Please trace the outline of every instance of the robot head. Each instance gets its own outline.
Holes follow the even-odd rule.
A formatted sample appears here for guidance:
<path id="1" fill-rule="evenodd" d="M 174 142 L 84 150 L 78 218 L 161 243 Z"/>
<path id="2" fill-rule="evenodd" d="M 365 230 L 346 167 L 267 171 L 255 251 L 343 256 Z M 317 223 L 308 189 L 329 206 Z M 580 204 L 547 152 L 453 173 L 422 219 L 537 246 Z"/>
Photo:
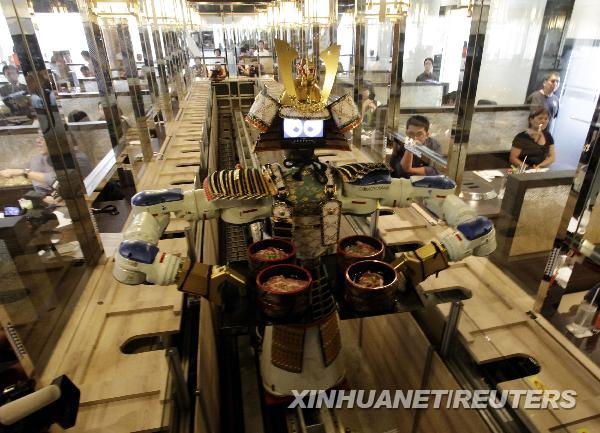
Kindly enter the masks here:
<path id="1" fill-rule="evenodd" d="M 317 77 L 317 60 L 313 57 L 306 57 L 297 62 L 298 53 L 284 41 L 275 40 L 275 44 L 279 67 L 279 76 L 285 90 L 277 102 L 265 93 L 258 95 L 246 118 L 247 122 L 261 131 L 255 146 L 254 151 L 282 149 L 309 149 L 324 148 L 340 150 L 349 150 L 348 137 L 344 134 L 360 124 L 361 118 L 353 99 L 347 94 L 331 103 L 329 98 L 336 76 L 340 51 L 340 47 L 334 44 L 318 55 L 326 66 L 326 73 L 320 89 Z M 296 62 L 296 79 L 291 75 Z"/>

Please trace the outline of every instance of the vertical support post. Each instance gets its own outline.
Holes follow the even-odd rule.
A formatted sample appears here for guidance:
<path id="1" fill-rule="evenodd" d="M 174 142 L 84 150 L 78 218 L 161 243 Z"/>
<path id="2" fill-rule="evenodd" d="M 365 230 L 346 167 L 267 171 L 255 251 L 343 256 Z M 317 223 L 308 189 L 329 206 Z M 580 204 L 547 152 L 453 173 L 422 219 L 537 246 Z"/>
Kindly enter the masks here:
<path id="1" fill-rule="evenodd" d="M 463 305 L 462 301 L 455 301 L 451 303 L 451 307 L 446 324 L 442 337 L 440 348 L 440 354 L 443 358 L 447 358 L 449 354 L 451 344 L 454 340 Z"/>
<path id="2" fill-rule="evenodd" d="M 185 235 L 187 243 L 188 249 L 188 255 L 189 259 L 193 262 L 197 262 L 196 248 L 195 235 L 195 231 L 191 228 L 193 227 L 186 227 L 184 231 L 185 231 Z"/>
<path id="3" fill-rule="evenodd" d="M 102 107 L 107 125 L 112 147 L 116 149 L 122 144 L 121 140 L 123 136 L 123 125 L 118 111 L 116 95 L 112 84 L 109 61 L 105 43 L 98 21 L 98 16 L 94 13 L 91 2 L 84 0 L 79 0 L 78 7 L 82 20 L 86 40 L 90 54 L 93 71 L 97 82 L 99 95 L 105 99 L 102 102 Z"/>
<path id="4" fill-rule="evenodd" d="M 123 59 L 123 64 L 127 80 L 135 121 L 144 161 L 148 162 L 152 160 L 153 152 L 151 145 L 142 93 L 140 80 L 137 69 L 128 23 L 126 19 L 120 19 L 116 25 L 116 31 L 119 42 L 120 52 Z"/>
<path id="5" fill-rule="evenodd" d="M 455 109 L 455 116 L 457 122 L 454 128 L 454 140 L 449 146 L 447 175 L 457 181 L 457 194 L 462 184 L 462 178 L 468 150 L 469 137 L 474 110 L 476 94 L 483 53 L 485 35 L 490 7 L 490 0 L 478 0 L 473 7 L 472 18 L 464 74 L 458 88 L 460 92 L 458 98 L 458 103 Z"/>
<path id="6" fill-rule="evenodd" d="M 364 73 L 364 55 L 365 35 L 366 31 L 364 21 L 360 19 L 361 15 L 364 10 L 364 0 L 357 0 L 355 8 L 355 33 L 354 58 L 354 100 L 357 104 L 362 115 L 362 107 L 359 103 L 359 93 L 364 86 L 363 71 Z M 353 146 L 361 146 L 361 139 L 362 125 L 353 130 Z"/>
<path id="7" fill-rule="evenodd" d="M 146 77 L 149 89 L 153 103 L 158 105 L 160 100 L 159 97 L 159 88 L 152 54 L 151 39 L 148 29 L 147 24 L 138 19 L 138 24 L 143 57 L 144 59 L 144 65 L 143 70 Z"/>
<path id="8" fill-rule="evenodd" d="M 181 409 L 186 410 L 190 408 L 190 399 L 187 391 L 187 387 L 181 361 L 177 348 L 171 347 L 166 350 L 166 355 L 168 358 L 170 367 L 173 374 L 174 381 L 175 395 Z"/>
<path id="9" fill-rule="evenodd" d="M 174 117 L 170 94 L 168 73 L 167 64 L 163 50 L 161 32 L 158 25 L 155 23 L 151 25 L 152 31 L 152 38 L 156 55 L 159 74 L 159 93 L 160 105 L 164 120 L 169 121 Z"/>
<path id="10" fill-rule="evenodd" d="M 434 349 L 432 345 L 428 345 L 427 352 L 425 360 L 420 384 L 419 389 L 428 389 L 429 385 L 429 379 L 431 376 L 431 371 L 433 363 Z M 415 433 L 419 431 L 420 420 L 425 409 L 414 409 L 414 416 L 412 425 L 411 429 L 411 433 Z"/>
<path id="11" fill-rule="evenodd" d="M 313 25 L 312 28 L 312 49 L 316 64 L 317 62 L 317 65 L 319 60 L 320 46 L 320 35 L 319 26 L 317 25 Z M 319 78 L 319 68 L 317 68 L 317 75 Z"/>
<path id="12" fill-rule="evenodd" d="M 378 221 L 380 213 L 380 209 L 378 208 L 372 213 L 371 217 L 370 226 L 370 235 L 373 237 L 378 237 Z"/>
<path id="13" fill-rule="evenodd" d="M 387 131 L 390 130 L 395 132 L 398 128 L 397 120 L 400 113 L 401 88 L 403 69 L 403 64 L 404 48 L 406 28 L 406 17 L 403 16 L 393 23 L 392 34 L 392 62 L 390 92 L 388 102 L 388 108 L 385 126 L 384 136 L 387 136 Z"/>

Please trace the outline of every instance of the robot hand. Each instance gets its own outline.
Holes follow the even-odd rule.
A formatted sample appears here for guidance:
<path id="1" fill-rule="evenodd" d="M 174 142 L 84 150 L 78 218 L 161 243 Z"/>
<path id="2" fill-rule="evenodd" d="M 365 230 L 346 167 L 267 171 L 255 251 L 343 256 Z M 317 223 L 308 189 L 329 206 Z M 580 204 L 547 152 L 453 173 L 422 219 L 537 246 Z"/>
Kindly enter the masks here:
<path id="1" fill-rule="evenodd" d="M 485 217 L 476 217 L 461 224 L 451 233 L 438 241 L 434 241 L 414 251 L 404 253 L 394 261 L 393 266 L 397 271 L 401 273 L 414 285 L 418 284 L 431 275 L 435 274 L 449 267 L 449 262 L 461 260 L 471 255 L 480 256 L 486 256 L 495 250 L 496 246 L 493 223 Z"/>
<path id="2" fill-rule="evenodd" d="M 80 391 L 65 375 L 53 380 L 52 384 L 39 390 L 16 399 L 10 397 L 9 393 L 19 394 L 19 390 L 14 388 L 9 391 L 4 390 L 1 399 L 9 402 L 0 406 L 0 431 L 4 433 L 30 433 L 45 432 L 54 423 L 59 424 L 63 429 L 67 429 L 75 425 L 77 416 L 80 396 Z"/>
<path id="3" fill-rule="evenodd" d="M 125 240 L 120 243 L 119 249 L 115 257 L 115 264 L 113 270 L 113 275 L 119 282 L 130 285 L 135 285 L 145 283 L 145 282 L 158 285 L 169 285 L 177 282 L 184 274 L 184 266 L 189 260 L 172 254 L 160 253 L 158 247 L 154 244 L 150 242 L 141 240 Z"/>
<path id="4" fill-rule="evenodd" d="M 115 258 L 115 266 L 113 272 L 114 277 L 122 283 L 134 285 L 146 282 L 159 285 L 177 284 L 178 290 L 204 297 L 217 304 L 221 304 L 220 289 L 223 283 L 229 282 L 241 289 L 245 287 L 246 283 L 245 277 L 226 266 L 215 266 L 198 263 L 192 263 L 189 259 L 170 254 L 160 253 L 158 247 L 145 241 L 123 241 Z"/>

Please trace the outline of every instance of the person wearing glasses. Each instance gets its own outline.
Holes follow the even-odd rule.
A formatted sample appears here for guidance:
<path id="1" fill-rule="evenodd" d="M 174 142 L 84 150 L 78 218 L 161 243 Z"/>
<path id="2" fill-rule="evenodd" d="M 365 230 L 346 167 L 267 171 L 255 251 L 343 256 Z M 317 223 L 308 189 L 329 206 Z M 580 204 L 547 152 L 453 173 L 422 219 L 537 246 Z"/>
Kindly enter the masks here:
<path id="1" fill-rule="evenodd" d="M 392 169 L 392 177 L 407 178 L 411 176 L 426 176 L 439 174 L 435 168 L 429 166 L 423 161 L 411 152 L 404 149 L 404 146 L 395 143 L 390 161 L 390 165 Z M 427 117 L 420 115 L 414 115 L 407 120 L 405 135 L 420 144 L 438 153 L 441 153 L 441 146 L 434 138 L 430 137 L 429 132 L 430 123 Z"/>
<path id="2" fill-rule="evenodd" d="M 552 130 L 553 123 L 558 114 L 559 108 L 559 99 L 556 93 L 560 84 L 560 75 L 556 72 L 550 72 L 544 76 L 542 88 L 528 96 L 525 102 L 526 104 L 530 104 L 533 111 L 542 107 L 546 108 L 549 114 L 549 120 L 548 129 Z"/>

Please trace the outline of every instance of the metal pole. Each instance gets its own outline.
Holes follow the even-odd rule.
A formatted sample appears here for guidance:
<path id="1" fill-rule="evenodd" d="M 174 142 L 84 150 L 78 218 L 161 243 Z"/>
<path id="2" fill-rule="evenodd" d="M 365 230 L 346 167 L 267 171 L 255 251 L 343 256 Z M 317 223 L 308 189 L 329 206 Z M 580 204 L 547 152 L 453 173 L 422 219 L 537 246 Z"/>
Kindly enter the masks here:
<path id="1" fill-rule="evenodd" d="M 189 396 L 187 393 L 187 387 L 181 363 L 181 360 L 177 348 L 172 347 L 166 350 L 166 356 L 168 357 L 170 366 L 173 373 L 174 381 L 175 395 L 181 409 L 187 410 L 190 406 L 190 401 Z"/>
<path id="2" fill-rule="evenodd" d="M 443 358 L 447 358 L 449 353 L 450 345 L 453 342 L 463 305 L 462 301 L 454 301 L 451 306 L 451 307 L 447 321 L 442 337 L 440 349 L 440 354 Z"/>
<path id="3" fill-rule="evenodd" d="M 428 346 L 421 380 L 420 389 L 427 389 L 429 384 L 429 379 L 431 375 L 432 364 L 433 360 L 434 349 L 432 345 Z M 420 420 L 424 409 L 415 409 L 414 412 L 413 425 L 412 423 L 411 433 L 416 433 L 419 429 Z"/>
<path id="4" fill-rule="evenodd" d="M 186 227 L 184 231 L 185 231 L 185 235 L 187 243 L 188 249 L 188 255 L 189 259 L 193 262 L 197 262 L 197 257 L 196 252 L 195 241 L 194 237 L 195 231 L 191 229 L 193 228 L 191 227 Z"/>
<path id="5" fill-rule="evenodd" d="M 388 108 L 384 134 L 385 137 L 389 130 L 395 133 L 398 129 L 397 120 L 399 116 L 403 67 L 404 48 L 406 27 L 406 17 L 403 16 L 398 20 L 394 22 L 392 32 L 392 64 L 390 90 L 388 104 Z"/>
<path id="6" fill-rule="evenodd" d="M 458 88 L 459 94 L 455 111 L 456 124 L 453 134 L 453 140 L 450 144 L 448 155 L 447 175 L 455 180 L 458 186 L 456 193 L 460 192 L 463 174 L 468 151 L 470 130 L 473 117 L 477 88 L 483 53 L 485 36 L 490 6 L 490 0 L 480 0 L 473 8 L 470 34 L 467 49 L 467 56 L 463 76 Z"/>
<path id="7" fill-rule="evenodd" d="M 371 216 L 370 227 L 370 235 L 374 237 L 378 237 L 378 220 L 380 212 L 379 208 L 375 210 Z"/>

